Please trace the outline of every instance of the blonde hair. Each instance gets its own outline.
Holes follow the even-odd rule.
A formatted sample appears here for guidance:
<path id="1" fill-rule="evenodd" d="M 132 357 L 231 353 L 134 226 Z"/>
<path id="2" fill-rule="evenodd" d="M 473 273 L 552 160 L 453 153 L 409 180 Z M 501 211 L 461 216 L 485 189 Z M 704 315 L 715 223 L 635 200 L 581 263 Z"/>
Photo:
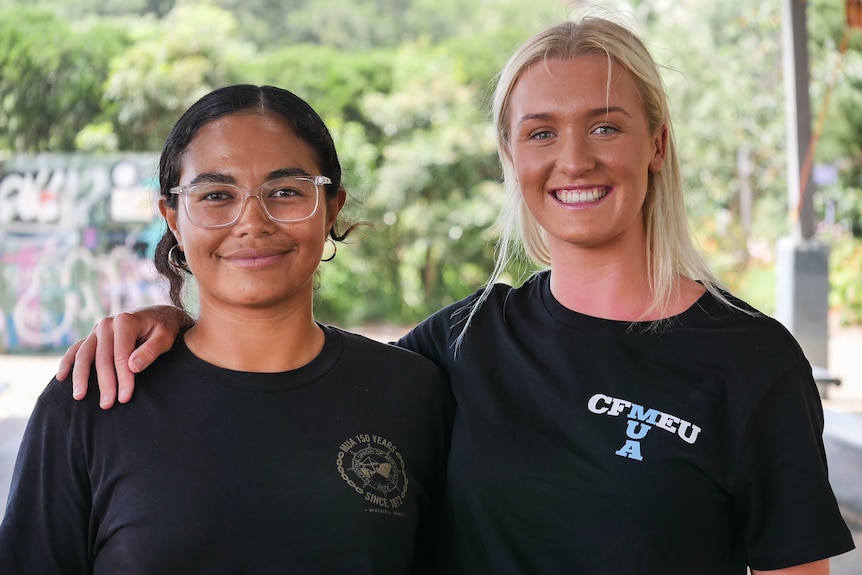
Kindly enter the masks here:
<path id="1" fill-rule="evenodd" d="M 460 345 L 472 318 L 508 266 L 520 255 L 525 255 L 541 268 L 551 264 L 546 233 L 529 211 L 522 197 L 509 148 L 509 108 L 511 92 L 522 74 L 534 64 L 551 60 L 569 60 L 583 56 L 602 56 L 608 58 L 608 66 L 614 63 L 625 68 L 634 80 L 643 104 L 650 133 L 656 135 L 663 125 L 667 128 L 666 154 L 662 170 L 650 174 L 643 212 L 647 240 L 645 245 L 652 303 L 643 316 L 665 317 L 679 277 L 684 276 L 698 280 L 718 299 L 729 304 L 720 289 L 720 283 L 694 245 L 684 203 L 683 182 L 679 165 L 667 98 L 658 66 L 641 40 L 628 28 L 605 18 L 591 16 L 578 21 L 557 24 L 537 34 L 520 46 L 507 62 L 499 75 L 493 98 L 493 120 L 497 135 L 497 146 L 502 168 L 506 202 L 496 224 L 500 232 L 494 269 L 483 291 L 474 303 L 455 345 Z M 650 327 L 658 327 L 663 320 L 656 320 Z"/>

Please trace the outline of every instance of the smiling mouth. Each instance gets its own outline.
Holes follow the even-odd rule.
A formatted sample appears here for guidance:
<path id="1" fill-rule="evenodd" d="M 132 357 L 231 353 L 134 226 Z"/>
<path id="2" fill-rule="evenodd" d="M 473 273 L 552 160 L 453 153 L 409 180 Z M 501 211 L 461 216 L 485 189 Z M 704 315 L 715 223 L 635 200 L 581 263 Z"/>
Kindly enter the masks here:
<path id="1" fill-rule="evenodd" d="M 598 187 L 584 190 L 558 190 L 553 193 L 556 199 L 565 204 L 589 203 L 598 201 L 607 195 L 609 190 L 605 187 Z"/>
<path id="2" fill-rule="evenodd" d="M 254 270 L 266 268 L 279 261 L 286 253 L 284 249 L 268 248 L 261 248 L 259 249 L 241 249 L 222 256 L 227 262 L 239 268 Z"/>

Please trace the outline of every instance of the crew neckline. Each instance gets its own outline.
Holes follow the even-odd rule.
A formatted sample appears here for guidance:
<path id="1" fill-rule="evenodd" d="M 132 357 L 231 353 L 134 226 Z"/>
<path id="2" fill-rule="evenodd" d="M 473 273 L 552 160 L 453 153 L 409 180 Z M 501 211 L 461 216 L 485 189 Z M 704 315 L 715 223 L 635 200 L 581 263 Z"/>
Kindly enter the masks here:
<path id="1" fill-rule="evenodd" d="M 320 380 L 333 369 L 342 357 L 344 350 L 343 335 L 336 329 L 318 323 L 325 335 L 324 345 L 321 351 L 308 363 L 295 369 L 281 372 L 251 372 L 235 370 L 214 365 L 200 358 L 189 349 L 183 336 L 178 339 L 175 349 L 182 368 L 206 380 L 223 385 L 252 392 L 275 392 L 307 386 Z"/>
<path id="2" fill-rule="evenodd" d="M 539 282 L 537 286 L 541 301 L 543 306 L 551 317 L 560 323 L 573 328 L 611 332 L 643 333 L 650 330 L 654 321 L 635 321 L 608 319 L 590 315 L 567 308 L 556 299 L 550 290 L 550 270 L 546 270 L 535 278 Z M 694 318 L 701 317 L 711 306 L 715 300 L 709 291 L 705 291 L 701 296 L 686 309 L 678 314 L 664 318 L 660 322 L 668 327 L 679 327 L 690 323 Z"/>

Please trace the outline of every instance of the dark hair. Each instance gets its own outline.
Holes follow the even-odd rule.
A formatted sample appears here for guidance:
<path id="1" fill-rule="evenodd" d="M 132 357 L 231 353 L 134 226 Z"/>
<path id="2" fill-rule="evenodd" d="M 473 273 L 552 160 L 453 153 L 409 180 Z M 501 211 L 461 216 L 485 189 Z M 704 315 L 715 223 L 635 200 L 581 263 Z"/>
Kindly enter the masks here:
<path id="1" fill-rule="evenodd" d="M 186 149 L 202 126 L 215 119 L 242 111 L 253 111 L 262 115 L 273 114 L 285 119 L 292 127 L 296 135 L 311 146 L 316 153 L 323 173 L 331 179 L 332 183 L 325 186 L 326 196 L 333 199 L 341 188 L 342 170 L 333 140 L 325 123 L 309 104 L 288 90 L 272 86 L 234 85 L 217 89 L 205 95 L 184 112 L 168 134 L 160 156 L 159 169 L 160 196 L 165 199 L 167 206 L 176 209 L 178 197 L 169 193 L 170 189 L 178 185 Z M 182 293 L 185 277 L 180 270 L 169 263 L 168 254 L 178 243 L 169 228 L 163 235 L 156 246 L 154 260 L 157 271 L 168 280 L 170 300 L 176 306 L 182 308 Z M 338 233 L 336 222 L 329 234 L 333 241 L 343 241 L 354 227 L 350 227 L 343 233 Z"/>

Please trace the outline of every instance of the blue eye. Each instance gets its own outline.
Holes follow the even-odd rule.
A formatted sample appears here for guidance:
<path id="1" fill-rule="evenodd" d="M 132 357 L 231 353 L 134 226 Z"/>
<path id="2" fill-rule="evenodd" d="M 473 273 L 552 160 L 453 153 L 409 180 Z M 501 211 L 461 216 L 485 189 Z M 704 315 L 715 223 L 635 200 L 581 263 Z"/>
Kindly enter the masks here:
<path id="1" fill-rule="evenodd" d="M 600 135 L 608 135 L 617 133 L 620 131 L 616 127 L 609 125 L 601 125 L 594 130 L 594 132 Z"/>
<path id="2" fill-rule="evenodd" d="M 553 135 L 551 131 L 545 130 L 542 130 L 534 132 L 530 135 L 530 139 L 540 140 L 544 140 L 549 139 Z"/>

